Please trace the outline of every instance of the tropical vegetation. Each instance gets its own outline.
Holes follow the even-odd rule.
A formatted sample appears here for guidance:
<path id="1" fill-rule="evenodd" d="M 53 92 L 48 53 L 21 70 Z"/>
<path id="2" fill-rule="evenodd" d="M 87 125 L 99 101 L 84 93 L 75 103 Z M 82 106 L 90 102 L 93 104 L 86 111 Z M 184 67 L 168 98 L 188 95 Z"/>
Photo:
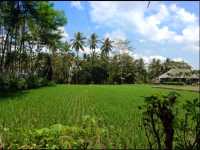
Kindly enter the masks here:
<path id="1" fill-rule="evenodd" d="M 60 27 L 64 26 L 67 22 L 67 19 L 62 11 L 55 10 L 52 3 L 48 2 L 22 1 L 2 1 L 0 8 L 1 19 L 0 20 L 0 34 L 1 38 L 0 55 L 0 90 L 11 90 L 33 88 L 48 85 L 50 81 L 57 83 L 90 84 L 101 84 L 99 83 L 116 84 L 127 83 L 131 84 L 136 83 L 146 83 L 150 82 L 155 78 L 172 68 L 184 68 L 191 69 L 191 66 L 184 62 L 176 62 L 169 59 L 162 63 L 158 59 L 153 59 L 149 65 L 145 64 L 144 59 L 135 59 L 123 50 L 126 49 L 133 50 L 130 45 L 130 42 L 126 40 L 112 40 L 108 38 L 101 40 L 96 33 L 92 33 L 88 40 L 81 32 L 74 33 L 74 39 L 62 41 L 62 39 Z M 91 53 L 83 53 L 87 47 L 91 50 Z M 117 51 L 123 51 L 117 54 L 112 53 L 112 51 Z M 100 52 L 96 52 L 99 47 Z"/>
<path id="2" fill-rule="evenodd" d="M 176 62 L 168 58 L 164 62 L 158 59 L 153 59 L 148 65 L 142 58 L 138 59 L 133 57 L 134 49 L 131 45 L 130 41 L 119 39 L 112 39 L 108 37 L 102 38 L 93 32 L 88 39 L 84 33 L 77 31 L 72 39 L 63 39 L 62 34 L 62 29 L 69 21 L 62 11 L 54 9 L 53 3 L 46 1 L 0 1 L 0 149 L 88 149 L 108 149 L 148 148 L 169 149 L 175 148 L 186 149 L 199 149 L 199 112 L 195 106 L 198 105 L 198 92 L 184 91 L 178 92 L 179 97 L 175 95 L 173 104 L 168 89 L 155 88 L 150 85 L 160 75 L 174 68 L 185 69 L 198 74 L 200 70 L 192 70 L 191 66 L 185 62 Z M 174 110 L 175 105 L 182 113 L 174 115 Z M 155 96 L 155 92 L 161 94 L 160 96 Z M 181 124 L 174 124 L 180 120 Z M 177 90 L 174 86 L 172 90 Z M 184 103 L 184 107 L 180 106 Z"/>

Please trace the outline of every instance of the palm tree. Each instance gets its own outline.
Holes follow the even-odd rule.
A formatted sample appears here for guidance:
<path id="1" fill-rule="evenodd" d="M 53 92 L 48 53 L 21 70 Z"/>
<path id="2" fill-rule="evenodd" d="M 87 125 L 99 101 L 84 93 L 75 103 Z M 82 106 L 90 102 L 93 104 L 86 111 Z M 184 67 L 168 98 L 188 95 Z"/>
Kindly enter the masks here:
<path id="1" fill-rule="evenodd" d="M 89 39 L 89 46 L 92 51 L 92 54 L 91 55 L 92 55 L 92 61 L 94 59 L 94 55 L 95 55 L 95 49 L 97 48 L 98 45 L 97 45 L 99 41 L 98 39 L 98 36 L 94 33 L 90 36 L 90 39 Z M 93 62 L 93 61 L 92 62 Z"/>
<path id="2" fill-rule="evenodd" d="M 150 5 L 150 1 L 149 0 L 147 7 L 148 9 Z"/>
<path id="3" fill-rule="evenodd" d="M 102 56 L 104 56 L 108 57 L 110 51 L 111 51 L 113 47 L 112 43 L 114 42 L 112 41 L 108 38 L 106 38 L 103 43 L 102 48 L 101 46 Z"/>
<path id="4" fill-rule="evenodd" d="M 78 73 L 79 65 L 79 50 L 82 50 L 83 52 L 84 48 L 83 47 L 85 43 L 85 39 L 86 39 L 81 32 L 77 32 L 76 34 L 75 32 L 74 39 L 70 40 L 72 41 L 71 47 L 72 45 L 73 50 L 74 48 L 77 54 L 76 64 L 77 66 L 77 71 Z M 76 74 L 76 84 L 77 82 L 77 72 Z"/>
<path id="5" fill-rule="evenodd" d="M 85 49 L 83 47 L 85 43 L 85 39 L 86 39 L 83 35 L 82 33 L 79 32 L 75 33 L 74 38 L 75 39 L 70 40 L 72 41 L 72 48 L 76 50 L 77 55 L 77 59 L 79 55 L 78 56 L 79 52 L 80 49 L 83 50 Z"/>
<path id="6" fill-rule="evenodd" d="M 67 41 L 65 43 L 64 50 L 65 52 L 69 52 L 71 47 L 70 43 Z"/>
<path id="7" fill-rule="evenodd" d="M 58 45 L 57 45 L 60 50 L 61 50 L 61 54 L 64 55 L 65 55 L 71 50 L 71 46 L 69 42 L 67 41 L 63 42 L 58 43 Z"/>

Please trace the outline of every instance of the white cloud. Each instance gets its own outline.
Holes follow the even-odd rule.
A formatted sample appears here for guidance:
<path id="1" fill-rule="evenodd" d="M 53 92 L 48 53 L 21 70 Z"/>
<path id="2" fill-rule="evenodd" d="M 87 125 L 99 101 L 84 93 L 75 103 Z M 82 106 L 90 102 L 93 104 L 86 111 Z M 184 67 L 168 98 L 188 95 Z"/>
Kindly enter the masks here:
<path id="1" fill-rule="evenodd" d="M 139 41 L 140 43 L 144 43 L 146 41 L 144 39 L 140 39 Z"/>
<path id="2" fill-rule="evenodd" d="M 106 33 L 104 37 L 107 38 L 107 37 L 111 39 L 112 40 L 118 40 L 116 39 L 126 40 L 127 38 L 125 34 L 125 33 L 118 29 L 119 30 L 115 30 L 110 33 Z"/>
<path id="3" fill-rule="evenodd" d="M 172 61 L 181 62 L 185 60 L 182 58 L 175 58 L 171 60 L 174 60 Z"/>
<path id="4" fill-rule="evenodd" d="M 127 23 L 129 19 L 133 18 L 132 14 L 128 14 L 128 15 L 126 14 L 133 11 L 136 12 L 143 12 L 145 9 L 147 5 L 147 2 L 142 2 L 144 3 L 138 2 L 134 2 L 118 1 L 101 1 L 103 2 L 97 1 L 91 1 L 90 3 L 91 9 L 90 14 L 92 21 L 97 23 L 111 26 L 115 26 L 123 25 L 121 26 L 127 25 L 125 26 L 129 25 Z M 143 4 L 146 3 L 146 6 Z"/>
<path id="5" fill-rule="evenodd" d="M 71 1 L 71 6 L 77 8 L 77 9 L 82 10 L 83 8 L 80 1 Z"/>
<path id="6" fill-rule="evenodd" d="M 150 55 L 150 56 L 139 54 L 135 54 L 131 53 L 133 54 L 130 56 L 132 56 L 136 59 L 138 59 L 142 58 L 144 61 L 146 65 L 147 63 L 147 65 L 151 63 L 153 59 L 158 59 L 163 63 L 167 58 L 167 57 L 159 55 Z M 172 60 L 178 62 L 183 62 L 183 61 L 189 64 L 191 64 L 186 60 L 182 58 L 178 57 L 177 58 L 173 58 Z"/>
<path id="7" fill-rule="evenodd" d="M 158 55 L 144 56 L 146 55 L 138 54 L 134 54 L 132 56 L 136 59 L 140 59 L 141 57 L 144 61 L 146 65 L 147 64 L 152 63 L 150 62 L 154 59 L 158 59 L 162 62 L 164 62 L 166 59 L 166 57 Z"/>
<path id="8" fill-rule="evenodd" d="M 115 2 L 117 1 L 111 2 L 97 2 L 92 1 L 94 2 L 90 2 L 91 9 L 90 14 L 92 21 L 100 25 L 109 26 L 115 30 L 120 28 L 121 32 L 126 31 L 131 32 L 135 32 L 143 36 L 144 40 L 149 40 L 157 43 L 164 42 L 164 43 L 168 42 L 168 44 L 177 44 L 181 46 L 183 50 L 197 51 L 199 49 L 198 45 L 199 41 L 199 32 L 198 17 L 183 8 L 178 7 L 174 4 L 167 6 L 160 2 L 152 2 L 149 8 L 147 10 L 147 2 Z M 178 32 L 170 27 L 171 24 L 180 24 L 181 28 L 181 32 Z"/>
<path id="9" fill-rule="evenodd" d="M 81 55 L 86 54 L 91 54 L 92 51 L 91 50 L 89 47 L 84 47 L 84 48 L 83 52 L 81 49 L 80 52 Z M 100 48 L 96 48 L 95 51 L 96 53 L 100 54 L 101 51 Z"/>
<path id="10" fill-rule="evenodd" d="M 172 4 L 169 8 L 175 15 L 174 17 L 177 19 L 181 20 L 183 22 L 188 23 L 192 23 L 190 22 L 195 23 L 196 20 L 197 22 L 197 17 L 193 14 L 187 11 L 183 8 L 177 7 L 176 4 Z"/>
<path id="11" fill-rule="evenodd" d="M 192 26 L 188 26 L 182 30 L 182 35 L 176 35 L 175 34 L 174 39 L 177 43 L 184 44 L 186 49 L 195 51 L 199 51 L 199 28 L 198 26 L 194 26 L 190 25 Z"/>
<path id="12" fill-rule="evenodd" d="M 58 29 L 61 33 L 62 38 L 61 41 L 65 42 L 68 38 L 69 36 L 67 32 L 66 31 L 64 26 L 60 27 Z"/>

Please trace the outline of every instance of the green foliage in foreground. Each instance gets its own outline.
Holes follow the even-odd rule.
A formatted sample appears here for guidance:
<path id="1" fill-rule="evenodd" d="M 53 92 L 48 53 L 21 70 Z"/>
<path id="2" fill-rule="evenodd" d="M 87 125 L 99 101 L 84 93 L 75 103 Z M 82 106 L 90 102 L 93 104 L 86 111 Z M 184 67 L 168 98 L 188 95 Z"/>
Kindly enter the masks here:
<path id="1" fill-rule="evenodd" d="M 10 149 L 64 149 L 76 149 L 97 148 L 105 146 L 102 142 L 102 137 L 106 135 L 107 131 L 104 127 L 100 128 L 97 121 L 89 116 L 85 116 L 83 119 L 83 122 L 81 126 L 75 126 L 71 127 L 58 124 L 53 125 L 48 128 L 34 129 L 30 130 L 32 129 L 19 130 L 19 134 L 23 137 L 19 139 L 13 139 L 13 137 L 12 133 L 7 135 L 6 140 L 7 141 L 3 141 L 0 144 L 3 148 Z M 8 127 L 7 130 L 5 127 L 4 132 L 9 132 L 9 131 Z M 5 142 L 6 144 L 3 143 Z"/>
<path id="2" fill-rule="evenodd" d="M 153 95 L 145 98 L 146 105 L 143 106 L 145 111 L 143 113 L 143 125 L 145 129 L 146 137 L 148 140 L 149 145 L 148 149 L 159 149 L 159 150 L 163 149 L 172 150 L 173 148 L 178 149 L 187 149 L 196 150 L 200 148 L 200 113 L 199 106 L 200 108 L 200 103 L 197 98 L 186 102 L 183 106 L 183 111 L 182 113 L 183 117 L 179 117 L 177 109 L 175 112 L 175 105 L 179 94 L 175 92 L 171 92 L 166 95 Z"/>
<path id="3" fill-rule="evenodd" d="M 143 126 L 144 126 L 150 149 L 154 148 L 153 145 L 157 145 L 156 149 L 166 149 L 171 150 L 173 147 L 173 142 L 174 130 L 173 125 L 175 118 L 173 112 L 173 108 L 176 102 L 176 100 L 178 96 L 178 94 L 174 92 L 172 92 L 167 95 L 162 96 L 158 95 L 154 95 L 145 98 L 146 106 L 145 104 L 144 109 L 146 109 L 143 113 Z"/>
<path id="4" fill-rule="evenodd" d="M 163 94 L 167 94 L 170 90 L 154 88 L 148 85 L 58 85 L 54 87 L 45 87 L 38 89 L 29 90 L 18 93 L 15 93 L 0 97 L 0 129 L 1 137 L 3 137 L 3 129 L 9 129 L 9 133 L 12 133 L 12 139 L 20 139 L 22 137 L 17 129 L 21 128 L 22 130 L 29 129 L 31 130 L 49 127 L 55 124 L 62 124 L 68 126 L 74 126 L 81 127 L 85 115 L 93 116 L 98 119 L 102 119 L 103 128 L 107 128 L 108 134 L 103 140 L 106 148 L 122 148 L 120 149 L 129 148 L 144 148 L 148 146 L 148 142 L 145 136 L 145 131 L 143 127 L 139 127 L 142 121 L 142 112 L 137 108 L 144 103 L 144 97 L 150 96 L 157 93 Z M 179 91 L 180 96 L 177 100 L 177 106 L 182 112 L 182 105 L 186 100 L 190 100 L 194 98 L 198 98 L 198 93 L 183 91 Z"/>
<path id="5" fill-rule="evenodd" d="M 183 118 L 178 118 L 177 125 L 177 137 L 175 137 L 175 141 L 177 142 L 176 148 L 183 149 L 192 149 L 196 150 L 200 149 L 200 108 L 200 101 L 197 99 L 193 99 L 193 101 L 186 101 L 186 102 L 183 106 L 184 114 L 183 112 L 184 116 Z"/>

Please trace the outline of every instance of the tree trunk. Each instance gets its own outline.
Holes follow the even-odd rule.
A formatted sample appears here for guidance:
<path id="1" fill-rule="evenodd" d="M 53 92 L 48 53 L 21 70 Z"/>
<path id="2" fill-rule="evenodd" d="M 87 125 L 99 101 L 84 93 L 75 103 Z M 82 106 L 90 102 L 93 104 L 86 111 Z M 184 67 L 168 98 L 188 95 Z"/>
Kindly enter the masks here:
<path id="1" fill-rule="evenodd" d="M 76 50 L 77 54 L 76 63 L 77 67 L 76 72 L 76 84 L 78 84 L 78 78 L 79 66 L 79 61 L 78 50 Z"/>
<path id="2" fill-rule="evenodd" d="M 173 124 L 173 120 L 174 116 L 173 116 L 172 112 L 165 107 L 163 108 L 162 108 L 160 117 L 163 124 L 165 135 L 165 149 L 170 150 L 172 150 L 173 146 L 173 137 L 174 133 Z"/>
<path id="3" fill-rule="evenodd" d="M 157 139 L 158 149 L 161 150 L 161 141 L 158 133 L 155 126 L 155 121 L 153 115 L 152 111 L 151 113 L 150 111 L 151 115 L 150 113 L 152 127 L 153 131 L 155 135 L 156 141 Z"/>
<path id="4" fill-rule="evenodd" d="M 3 73 L 4 69 L 4 59 L 5 55 L 4 57 L 6 50 L 7 47 L 8 43 L 7 45 L 8 42 L 10 30 L 9 30 L 6 35 L 6 40 L 5 38 L 4 45 L 2 51 L 1 64 L 1 70 Z"/>
<path id="5" fill-rule="evenodd" d="M 165 134 L 166 132 L 165 139 L 165 149 L 168 150 L 172 150 L 173 146 L 173 137 L 174 131 L 172 127 L 168 126 L 166 127 L 165 128 Z"/>

